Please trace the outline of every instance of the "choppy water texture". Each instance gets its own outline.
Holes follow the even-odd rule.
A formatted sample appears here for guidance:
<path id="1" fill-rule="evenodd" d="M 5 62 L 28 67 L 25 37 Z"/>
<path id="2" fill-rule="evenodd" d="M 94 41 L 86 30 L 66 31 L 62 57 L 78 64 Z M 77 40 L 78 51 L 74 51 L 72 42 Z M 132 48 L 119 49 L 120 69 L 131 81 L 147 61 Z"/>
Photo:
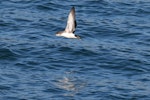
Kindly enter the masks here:
<path id="1" fill-rule="evenodd" d="M 0 3 L 0 100 L 150 100 L 150 0 L 71 0 L 25 0 L 1 0 Z M 76 10 L 77 28 L 75 33 L 83 38 L 81 40 L 73 39 L 68 39 L 61 37 L 55 37 L 56 32 L 64 29 L 66 24 L 68 14 L 72 6 L 75 6 Z"/>

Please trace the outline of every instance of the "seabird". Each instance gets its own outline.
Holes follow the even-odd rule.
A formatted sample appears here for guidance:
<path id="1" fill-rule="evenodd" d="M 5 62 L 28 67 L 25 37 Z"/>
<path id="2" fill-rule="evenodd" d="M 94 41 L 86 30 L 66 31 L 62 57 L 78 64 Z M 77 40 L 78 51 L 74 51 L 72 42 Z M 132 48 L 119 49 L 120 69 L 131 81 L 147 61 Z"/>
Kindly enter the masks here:
<path id="1" fill-rule="evenodd" d="M 75 38 L 80 39 L 80 37 L 74 34 L 75 30 L 75 29 L 77 25 L 75 17 L 75 9 L 76 8 L 72 7 L 68 16 L 67 24 L 65 30 L 64 31 L 60 31 L 56 33 L 56 36 L 62 36 L 68 38 Z"/>

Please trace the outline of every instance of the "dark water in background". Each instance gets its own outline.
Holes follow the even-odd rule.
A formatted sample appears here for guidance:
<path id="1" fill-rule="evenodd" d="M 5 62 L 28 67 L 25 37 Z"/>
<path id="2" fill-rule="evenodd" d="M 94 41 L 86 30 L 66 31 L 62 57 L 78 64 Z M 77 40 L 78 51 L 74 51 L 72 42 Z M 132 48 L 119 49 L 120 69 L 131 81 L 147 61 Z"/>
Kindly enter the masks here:
<path id="1" fill-rule="evenodd" d="M 79 0 L 64 0 L 66 1 L 58 0 L 1 0 L 0 3 L 0 100 L 150 100 L 150 0 Z M 75 6 L 76 10 L 77 28 L 75 33 L 81 36 L 82 40 L 71 39 L 67 39 L 55 36 L 55 33 L 60 30 L 64 29 L 69 11 L 72 6 Z"/>

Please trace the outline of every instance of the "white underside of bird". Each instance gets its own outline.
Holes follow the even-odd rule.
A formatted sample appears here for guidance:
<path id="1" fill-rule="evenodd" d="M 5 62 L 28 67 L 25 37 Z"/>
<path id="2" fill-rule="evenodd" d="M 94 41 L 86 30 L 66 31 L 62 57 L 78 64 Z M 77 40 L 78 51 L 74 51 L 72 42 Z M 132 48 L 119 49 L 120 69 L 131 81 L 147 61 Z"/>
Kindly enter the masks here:
<path id="1" fill-rule="evenodd" d="M 64 32 L 60 34 L 56 34 L 56 36 L 62 36 L 68 38 L 77 38 L 74 33 L 72 33 Z"/>

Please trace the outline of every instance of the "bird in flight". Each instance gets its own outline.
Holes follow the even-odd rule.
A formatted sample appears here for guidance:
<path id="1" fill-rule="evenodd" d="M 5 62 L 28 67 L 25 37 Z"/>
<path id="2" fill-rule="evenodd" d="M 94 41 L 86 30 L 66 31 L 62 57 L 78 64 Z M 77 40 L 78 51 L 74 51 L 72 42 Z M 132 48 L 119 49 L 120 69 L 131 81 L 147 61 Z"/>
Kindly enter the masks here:
<path id="1" fill-rule="evenodd" d="M 74 34 L 75 30 L 75 29 L 77 25 L 75 17 L 75 9 L 76 8 L 72 7 L 68 16 L 67 24 L 66 27 L 64 31 L 60 31 L 56 33 L 56 36 L 62 36 L 68 38 L 75 38 L 80 39 L 80 37 L 79 36 Z"/>

